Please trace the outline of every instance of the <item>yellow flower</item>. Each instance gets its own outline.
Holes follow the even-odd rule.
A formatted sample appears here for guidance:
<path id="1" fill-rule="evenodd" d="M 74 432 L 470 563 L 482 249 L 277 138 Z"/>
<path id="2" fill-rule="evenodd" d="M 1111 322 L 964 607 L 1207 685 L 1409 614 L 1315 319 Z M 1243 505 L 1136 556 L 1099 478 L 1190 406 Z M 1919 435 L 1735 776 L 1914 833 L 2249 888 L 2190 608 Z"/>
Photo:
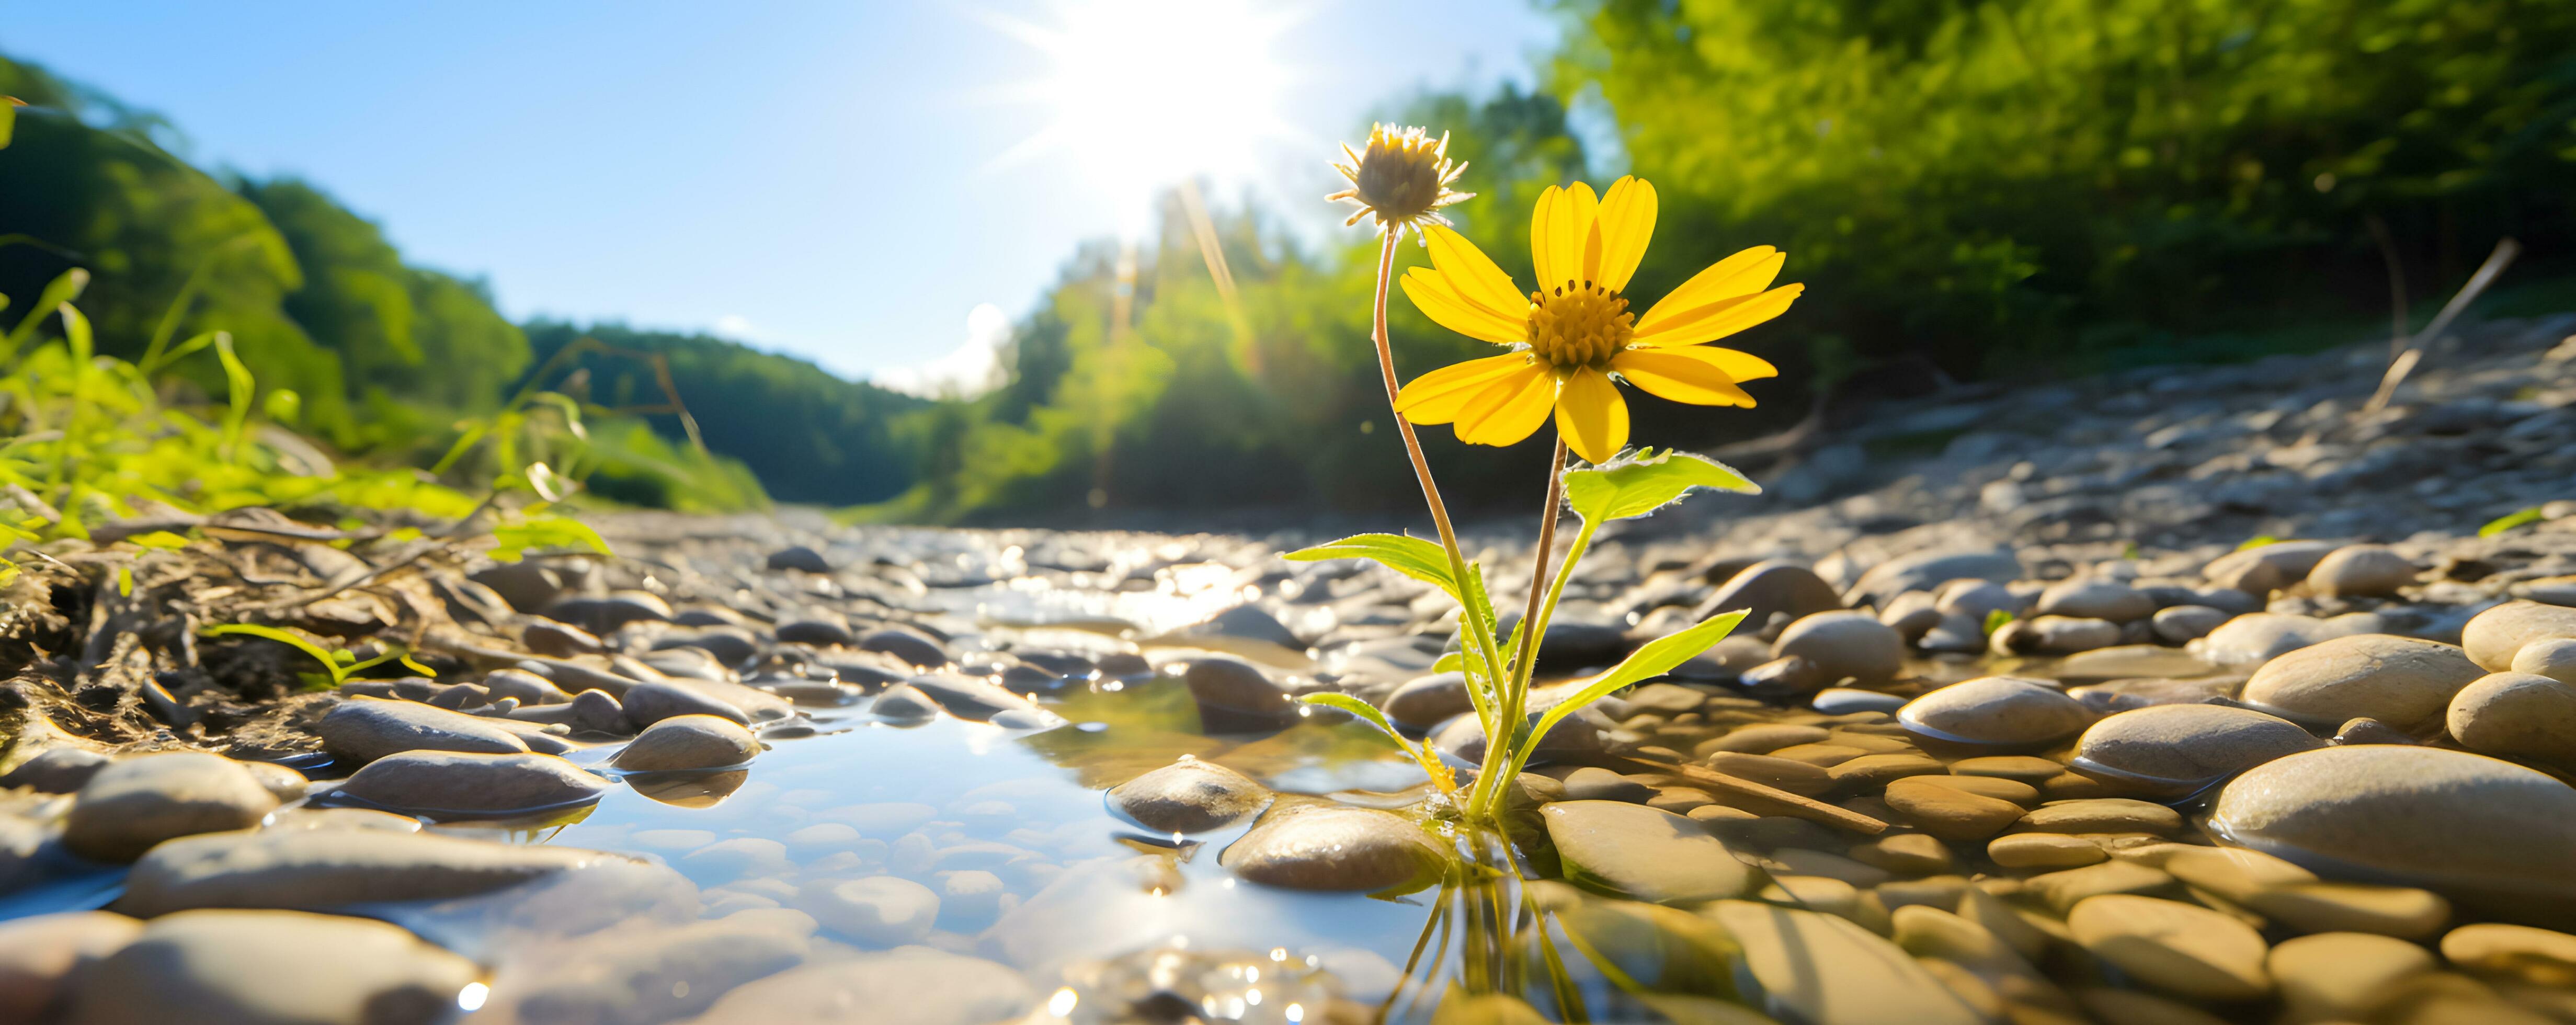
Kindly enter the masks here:
<path id="1" fill-rule="evenodd" d="M 1327 201 L 1350 201 L 1361 208 L 1344 223 L 1348 226 L 1374 214 L 1381 232 L 1401 232 L 1405 227 L 1448 222 L 1436 211 L 1474 196 L 1447 188 L 1467 168 L 1465 162 L 1453 163 L 1446 158 L 1447 134 L 1431 140 L 1425 128 L 1374 124 L 1364 151 L 1354 151 L 1346 142 L 1342 148 L 1350 163 L 1333 165 L 1353 186 L 1325 197 Z"/>
<path id="2" fill-rule="evenodd" d="M 1531 247 L 1541 290 L 1524 294 L 1496 264 L 1457 232 L 1436 224 L 1422 227 L 1433 267 L 1415 267 L 1401 280 L 1405 293 L 1434 322 L 1470 337 L 1516 348 L 1509 354 L 1472 360 L 1427 373 L 1402 388 L 1394 409 L 1416 423 L 1451 423 L 1462 442 L 1501 446 L 1525 440 L 1554 413 L 1558 430 L 1575 452 L 1594 464 L 1608 461 L 1626 444 L 1630 418 L 1613 376 L 1659 397 L 1690 404 L 1752 407 L 1755 403 L 1738 382 L 1776 375 L 1776 367 L 1748 353 L 1703 344 L 1779 316 L 1803 292 L 1801 283 L 1770 288 L 1786 257 L 1769 245 L 1747 249 L 1706 268 L 1636 318 L 1623 294 L 1647 247 L 1657 213 L 1656 193 L 1647 181 L 1624 176 L 1599 197 L 1584 183 L 1546 189 L 1535 205 Z"/>

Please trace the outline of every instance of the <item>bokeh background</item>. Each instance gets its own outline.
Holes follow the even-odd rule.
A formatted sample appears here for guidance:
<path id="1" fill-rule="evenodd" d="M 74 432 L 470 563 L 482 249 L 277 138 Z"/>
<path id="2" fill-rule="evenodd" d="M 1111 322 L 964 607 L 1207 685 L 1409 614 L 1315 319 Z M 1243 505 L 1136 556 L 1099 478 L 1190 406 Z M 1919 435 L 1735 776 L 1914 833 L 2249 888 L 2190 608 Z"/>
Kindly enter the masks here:
<path id="1" fill-rule="evenodd" d="M 265 390 L 294 394 L 261 410 L 349 458 L 430 466 L 470 422 L 534 386 L 591 402 L 597 497 L 699 511 L 814 502 L 878 521 L 1111 524 L 1150 514 L 1393 515 L 1419 503 L 1389 428 L 1367 333 L 1373 241 L 1320 202 L 1335 139 L 1360 140 L 1373 117 L 1449 132 L 1478 198 L 1455 210 L 1460 228 L 1525 281 L 1530 203 L 1546 184 L 1641 174 L 1659 187 L 1662 218 L 1633 292 L 1649 299 L 1737 248 L 1779 244 L 1808 293 L 1791 313 L 1732 342 L 1780 365 L 1752 412 L 1637 402 L 1637 440 L 1711 450 L 1825 416 L 1865 415 L 1869 398 L 2143 365 L 2245 360 L 2382 336 L 2422 321 L 2507 236 L 2524 252 L 2482 313 L 2576 308 L 2576 4 L 2553 0 L 1575 0 L 1538 6 L 1456 4 L 1392 19 L 1363 3 L 1209 16 L 1106 0 L 883 26 L 850 81 L 774 76 L 789 93 L 848 97 L 831 123 L 798 123 L 733 85 L 761 76 L 756 49 L 654 64 L 636 76 L 674 94 L 670 132 L 628 131 L 626 154 L 814 132 L 834 157 L 703 165 L 545 149 L 461 153 L 497 171 L 477 189 L 550 188 L 545 202 L 636 234 L 555 239 L 568 266 L 640 267 L 524 299 L 442 224 L 437 262 L 396 245 L 408 232 L 288 166 L 243 170 L 190 144 L 187 124 L 63 69 L 100 66 L 107 33 L 0 36 L 0 91 L 26 102 L 0 163 L 0 293 L 31 297 L 70 266 L 94 274 L 83 300 L 105 353 L 132 358 L 158 336 L 226 329 Z M 581 75 L 500 79 L 462 69 L 472 87 L 415 75 L 379 121 L 400 136 L 402 104 L 442 95 L 503 118 L 510 87 L 578 134 Z M 1545 452 L 1471 449 L 1425 431 L 1452 497 L 1473 509 L 1525 491 Z M 772 338 L 657 302 L 702 289 L 840 325 Z M 1406 378 L 1484 348 L 1434 327 L 1397 297 L 1392 334 Z M 289 30 L 240 18 L 210 29 L 145 19 L 123 29 L 161 48 L 194 44 L 202 75 L 224 75 L 226 35 Z M 977 295 L 981 356 L 917 325 L 963 312 L 914 298 Z M 1341 41 L 1333 51 L 1253 67 L 1242 47 L 1261 32 Z M 781 229 L 873 212 L 875 226 L 799 247 Z M 972 46 L 980 84 L 938 78 L 936 45 Z M 220 395 L 224 373 L 209 353 L 174 369 L 181 382 Z M 392 165 L 461 144 L 415 137 L 376 156 Z M 726 38 L 826 38 L 779 17 Z M 921 193 L 861 165 L 956 181 Z M 400 34 L 328 41 L 348 61 Z M 1046 275 L 1010 270 L 1035 237 Z M 286 102 L 233 118 L 296 117 Z M 621 87 L 615 110 L 651 107 Z"/>

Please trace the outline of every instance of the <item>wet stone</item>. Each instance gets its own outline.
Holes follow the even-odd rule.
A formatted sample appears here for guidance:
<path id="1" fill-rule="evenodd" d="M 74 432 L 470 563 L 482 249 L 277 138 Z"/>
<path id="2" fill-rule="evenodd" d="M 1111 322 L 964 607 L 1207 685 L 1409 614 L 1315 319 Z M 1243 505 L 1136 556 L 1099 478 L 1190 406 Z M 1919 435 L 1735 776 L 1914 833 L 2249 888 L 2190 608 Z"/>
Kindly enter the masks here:
<path id="1" fill-rule="evenodd" d="M 1854 846 L 1848 853 L 1853 860 L 1895 873 L 1916 875 L 1947 872 L 1953 868 L 1955 860 L 1948 847 L 1932 836 L 1917 834 L 1900 834 L 1884 837 Z"/>
<path id="2" fill-rule="evenodd" d="M 530 750 L 524 741 L 506 730 L 476 718 L 416 702 L 355 697 L 336 706 L 323 716 L 315 731 L 334 760 L 357 766 L 403 751 L 430 750 L 496 754 L 524 753 Z"/>
<path id="3" fill-rule="evenodd" d="M 1194 833 L 1220 828 L 1257 813 L 1271 801 L 1271 793 L 1259 783 L 1225 766 L 1190 758 L 1146 773 L 1107 791 L 1111 809 L 1158 833 Z"/>
<path id="4" fill-rule="evenodd" d="M 2112 894 L 2133 894 L 2164 889 L 2173 885 L 2174 877 L 2159 869 L 2126 861 L 2114 860 L 2035 876 L 2026 881 L 2027 889 L 2062 915 L 2085 900 Z"/>
<path id="5" fill-rule="evenodd" d="M 1236 659 L 1219 657 L 1194 660 L 1184 674 L 1184 682 L 1198 708 L 1203 732 L 1211 734 L 1255 733 L 1283 729 L 1297 722 L 1297 706 L 1289 690 L 1249 663 Z"/>
<path id="6" fill-rule="evenodd" d="M 487 692 L 495 699 L 508 698 L 517 700 L 521 706 L 542 706 L 560 704 L 571 700 L 571 696 L 565 693 L 550 680 L 521 670 L 511 669 L 499 669 L 487 674 L 482 682 Z"/>
<path id="7" fill-rule="evenodd" d="M 1997 629 L 1990 639 L 1990 649 L 1997 655 L 2027 654 L 2070 655 L 2112 646 L 2120 643 L 2125 635 L 2119 624 L 2104 619 L 2057 616 L 2041 616 L 2026 620 L 2016 619 Z"/>
<path id="8" fill-rule="evenodd" d="M 2155 611 L 2155 602 L 2128 584 L 2106 579 L 2076 579 L 2053 584 L 2041 593 L 2033 609 L 2035 615 L 2101 620 L 2119 624 L 2146 618 Z"/>
<path id="9" fill-rule="evenodd" d="M 626 718 L 632 728 L 641 729 L 668 718 L 686 715 L 712 715 L 746 726 L 753 720 L 740 708 L 677 682 L 652 681 L 635 684 L 619 699 Z"/>
<path id="10" fill-rule="evenodd" d="M 363 901 L 435 900 L 485 893 L 614 858 L 568 847 L 501 844 L 441 835 L 365 829 L 268 830 L 206 834 L 161 844 L 137 863 L 115 908 L 144 918 L 198 907 L 257 907 L 323 910 Z"/>
<path id="11" fill-rule="evenodd" d="M 1819 712 L 1830 715 L 1842 715 L 1860 712 L 1874 712 L 1893 713 L 1902 708 L 1908 699 L 1898 695 L 1860 689 L 1834 687 L 1817 692 L 1810 702 L 1810 706 Z"/>
<path id="12" fill-rule="evenodd" d="M 65 746 L 47 749 L 26 760 L 0 777 L 0 788 L 30 788 L 40 793 L 71 793 L 77 791 L 93 776 L 112 761 L 108 756 L 89 749 Z"/>
<path id="13" fill-rule="evenodd" d="M 1953 841 L 1978 841 L 2002 831 L 2023 817 L 2024 809 L 2015 803 L 1925 781 L 1927 777 L 1899 778 L 1889 783 L 1882 798 L 1909 823 L 1934 836 Z"/>
<path id="14" fill-rule="evenodd" d="M 2106 895 L 2087 899 L 2070 911 L 2067 926 L 2080 945 L 2152 986 L 2189 998 L 2220 1001 L 2250 1000 L 2269 994 L 2273 980 L 2263 966 L 2270 948 L 2249 925 L 2219 912 L 2178 902 L 2131 895 Z"/>
<path id="15" fill-rule="evenodd" d="M 2076 756 L 2083 767 L 2155 789 L 2186 793 L 2272 759 L 2325 746 L 2322 742 L 2294 723 L 2250 709 L 2217 705 L 2162 705 L 2117 713 L 2094 724 L 2077 740 Z"/>
<path id="16" fill-rule="evenodd" d="M 1615 801 L 1643 803 L 1657 797 L 1657 788 L 1610 770 L 1590 766 L 1574 768 L 1562 778 L 1564 801 Z"/>
<path id="17" fill-rule="evenodd" d="M 2328 640 L 2274 658 L 2255 672 L 2240 694 L 2245 703 L 2293 719 L 2324 724 L 2365 716 L 2406 729 L 2437 722 L 2453 695 L 2484 674 L 2460 648 L 2433 642 L 2381 634 L 2365 634 Z"/>
<path id="18" fill-rule="evenodd" d="M 1757 562 L 1732 576 L 1693 611 L 1693 620 L 1700 621 L 1730 611 L 1745 610 L 1747 629 L 1757 629 L 1775 614 L 1784 614 L 1793 620 L 1816 613 L 1842 609 L 1843 602 L 1830 585 L 1806 568 L 1778 559 Z"/>
<path id="19" fill-rule="evenodd" d="M 2534 985 L 2563 988 L 2576 985 L 2576 935 L 2540 928 L 2501 923 L 2479 923 L 2456 928 L 2443 936 L 2439 945 L 2444 957 L 2460 968 L 2489 977 L 2513 979 Z"/>
<path id="20" fill-rule="evenodd" d="M 2098 845 L 2079 837 L 2049 833 L 2018 833 L 1994 838 L 1987 846 L 1988 857 L 2005 868 L 2028 869 L 2054 869 L 2075 868 L 2102 863 L 2109 857 Z"/>
<path id="21" fill-rule="evenodd" d="M 2412 562 L 2393 550 L 2381 545 L 2350 545 L 2336 549 L 2321 559 L 2305 578 L 2310 590 L 2323 595 L 2343 597 L 2383 597 L 2396 595 L 2402 587 L 2413 584 L 2417 569 Z"/>
<path id="22" fill-rule="evenodd" d="M 2304 579 L 2336 547 L 2328 542 L 2306 541 L 2283 541 L 2237 551 L 2212 562 L 2204 570 L 2204 577 L 2216 585 L 2259 595 L 2285 588 Z"/>
<path id="23" fill-rule="evenodd" d="M 1616 801 L 1568 800 L 1543 806 L 1540 813 L 1571 881 L 1649 902 L 1664 903 L 1706 900 L 1743 895 L 1755 884 L 1753 873 L 1699 823 L 1665 811 Z"/>
<path id="24" fill-rule="evenodd" d="M 1436 878 L 1447 858 L 1412 821 L 1387 812 L 1347 807 L 1308 807 L 1290 810 L 1274 809 L 1222 853 L 1221 863 L 1247 881 L 1290 889 L 1375 892 L 1420 886 Z"/>
<path id="25" fill-rule="evenodd" d="M 2576 762 L 2576 686 L 2541 675 L 2506 671 L 2481 677 L 2452 697 L 2445 717 L 2448 733 L 2464 747 L 2482 754 L 2557 762 Z"/>
<path id="26" fill-rule="evenodd" d="M 1945 773 L 1947 768 L 1938 761 L 1925 755 L 1889 753 L 1864 755 L 1839 762 L 1827 770 L 1828 778 L 1846 792 L 1881 787 L 1904 777 Z"/>
<path id="27" fill-rule="evenodd" d="M 1381 710 L 1396 724 L 1418 730 L 1427 730 L 1452 717 L 1470 712 L 1474 707 L 1463 673 L 1450 672 L 1419 677 L 1399 687 L 1384 700 Z"/>
<path id="28" fill-rule="evenodd" d="M 2411 735 L 2374 719 L 2366 717 L 2358 717 L 2345 721 L 2338 729 L 2331 742 L 2340 745 L 2363 744 L 2412 744 L 2416 741 Z"/>
<path id="29" fill-rule="evenodd" d="M 2436 958 L 2421 945 L 2383 936 L 2344 932 L 2327 932 L 2291 938 L 2271 948 L 2265 967 L 2275 981 L 2286 1010 L 2304 1021 L 2367 1020 L 2408 979 L 2437 970 Z"/>
<path id="30" fill-rule="evenodd" d="M 1864 1025 L 1900 1021 L 1930 1025 L 1982 1023 L 1985 1017 L 1962 1001 L 1902 948 L 1840 917 L 1750 902 L 1722 901 L 1706 911 L 1743 946 L 1743 970 L 1756 991 L 1745 995 L 1777 1017 L 1823 1025 Z"/>
<path id="31" fill-rule="evenodd" d="M 1903 636 L 1863 611 L 1830 611 L 1802 617 L 1783 630 L 1770 652 L 1775 659 L 1796 656 L 1813 663 L 1829 682 L 1850 678 L 1864 685 L 1882 683 L 1894 677 L 1901 668 L 1905 652 Z"/>
<path id="32" fill-rule="evenodd" d="M 64 823 L 63 843 L 74 853 L 97 861 L 126 862 L 136 859 L 157 844 L 174 838 L 253 826 L 278 805 L 278 799 L 242 764 L 216 755 L 184 752 L 130 756 L 98 770 L 78 791 Z"/>
<path id="33" fill-rule="evenodd" d="M 78 984 L 67 1020 L 84 1025 L 126 1022 L 433 1022 L 454 1009 L 459 991 L 481 974 L 473 962 L 425 943 L 401 928 L 374 920 L 266 910 L 197 910 L 168 915 L 150 922 L 135 941 L 101 960 Z M 329 971 L 312 971 L 312 958 L 325 951 L 330 959 Z"/>
<path id="34" fill-rule="evenodd" d="M 2206 636 L 2233 618 L 2233 613 L 2201 605 L 2179 605 L 2160 609 L 2151 617 L 2152 628 L 2157 637 L 2165 643 L 2179 645 Z"/>
<path id="35" fill-rule="evenodd" d="M 849 880 L 823 880 L 808 884 L 799 894 L 799 906 L 824 926 L 858 944 L 875 947 L 892 947 L 919 942 L 933 930 L 941 908 L 941 896 L 923 884 L 892 876 L 874 876 Z"/>
<path id="36" fill-rule="evenodd" d="M 2254 665 L 2336 638 L 2384 632 L 2381 617 L 2367 613 L 2353 613 L 2326 619 L 2279 613 L 2264 612 L 2236 616 L 2191 645 L 2192 651 L 2215 665 Z"/>
<path id="37" fill-rule="evenodd" d="M 734 766 L 749 762 L 759 750 L 759 744 L 748 730 L 728 719 L 706 715 L 684 715 L 661 720 L 643 730 L 618 753 L 611 763 L 617 768 L 632 771 L 699 770 Z"/>
<path id="38" fill-rule="evenodd" d="M 1832 780 L 1825 769 L 1808 763 L 1762 755 L 1733 752 L 1712 752 L 1701 759 L 1701 764 L 1721 773 L 1804 796 L 1816 796 L 1831 788 Z"/>
<path id="39" fill-rule="evenodd" d="M 2183 827 L 2180 814 L 2168 807 L 2143 801 L 2120 798 L 2094 798 L 2053 802 L 2024 815 L 2020 827 L 2031 831 L 2065 833 L 2142 833 L 2171 834 Z"/>
<path id="40" fill-rule="evenodd" d="M 996 963 L 917 946 L 845 960 L 823 961 L 762 978 L 728 991 L 691 1025 L 777 1025 L 791 1021 L 803 1025 L 974 1025 L 1020 1019 L 1042 998 L 1016 971 Z"/>
<path id="41" fill-rule="evenodd" d="M 19 1022 L 45 1021 L 45 1013 L 66 997 L 67 983 L 134 939 L 144 927 L 141 922 L 123 915 L 98 911 L 76 911 L 33 916 L 0 923 L 0 1020 Z"/>
<path id="42" fill-rule="evenodd" d="M 341 783 L 334 792 L 371 805 L 423 814 L 498 814 L 532 812 L 595 802 L 610 788 L 610 783 L 554 756 L 533 754 L 471 754 L 444 752 L 408 752 L 376 760 Z"/>
<path id="43" fill-rule="evenodd" d="M 1703 756 L 1721 752 L 1764 754 L 1795 745 L 1822 742 L 1830 733 L 1822 727 L 1784 724 L 1765 724 L 1739 728 L 1700 744 L 1697 752 Z"/>
<path id="44" fill-rule="evenodd" d="M 2576 608 L 2517 600 L 2488 609 L 2471 618 L 2463 628 L 2462 645 L 2469 659 L 2490 672 L 2509 671 L 2521 650 L 2532 642 L 2555 639 L 2576 639 Z"/>
<path id="45" fill-rule="evenodd" d="M 1898 714 L 1898 721 L 1914 732 L 1936 740 L 1975 745 L 2008 746 L 2041 745 L 2076 734 L 2091 720 L 2091 713 L 2082 704 L 2053 687 L 2031 680 L 1990 676 L 1968 680 L 1935 690 L 1909 703 Z"/>
<path id="46" fill-rule="evenodd" d="M 935 640 L 917 631 L 900 628 L 886 628 L 871 632 L 860 638 L 855 646 L 862 650 L 882 653 L 898 658 L 918 668 L 934 668 L 948 664 L 951 660 L 945 649 Z"/>

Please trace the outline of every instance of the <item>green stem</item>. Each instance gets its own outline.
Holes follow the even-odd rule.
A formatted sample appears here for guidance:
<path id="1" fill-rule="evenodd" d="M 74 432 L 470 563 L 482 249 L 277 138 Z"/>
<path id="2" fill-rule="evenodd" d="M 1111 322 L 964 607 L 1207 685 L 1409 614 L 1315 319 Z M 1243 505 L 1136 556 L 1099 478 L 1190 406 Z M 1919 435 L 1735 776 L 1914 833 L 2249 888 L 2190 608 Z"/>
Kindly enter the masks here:
<path id="1" fill-rule="evenodd" d="M 1500 791 L 1513 774 L 1500 771 L 1513 763 L 1521 740 L 1518 734 L 1526 717 L 1528 683 L 1544 625 L 1542 600 L 1546 598 L 1548 611 L 1553 609 L 1554 595 L 1543 591 L 1543 583 L 1547 580 L 1559 510 L 1562 503 L 1563 469 L 1568 457 L 1568 445 L 1561 432 L 1557 435 L 1549 472 L 1528 596 L 1519 632 L 1519 642 L 1501 690 L 1500 730 L 1488 729 L 1486 752 L 1468 808 L 1479 815 L 1493 815 Z"/>

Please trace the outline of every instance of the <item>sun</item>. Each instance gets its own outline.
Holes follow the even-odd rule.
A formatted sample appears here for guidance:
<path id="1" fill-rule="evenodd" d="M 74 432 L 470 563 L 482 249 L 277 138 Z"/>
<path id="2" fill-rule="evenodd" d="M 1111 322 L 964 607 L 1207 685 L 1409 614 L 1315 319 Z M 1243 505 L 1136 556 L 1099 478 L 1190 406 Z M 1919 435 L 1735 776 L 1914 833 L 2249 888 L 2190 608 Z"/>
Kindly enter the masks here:
<path id="1" fill-rule="evenodd" d="M 1265 140 L 1295 136 L 1273 109 L 1293 77 L 1270 51 L 1279 34 L 1304 17 L 1300 6 L 1223 0 L 1086 0 L 1053 5 L 1054 25 L 987 13 L 983 20 L 1041 52 L 1050 65 L 1044 77 L 1005 89 L 1006 97 L 1048 105 L 1053 113 L 1043 128 L 993 160 L 996 168 L 1064 157 L 1063 165 L 1092 180 L 1121 207 L 1122 221 L 1132 220 L 1158 190 L 1191 176 L 1237 181 L 1257 174 L 1256 148 Z"/>

